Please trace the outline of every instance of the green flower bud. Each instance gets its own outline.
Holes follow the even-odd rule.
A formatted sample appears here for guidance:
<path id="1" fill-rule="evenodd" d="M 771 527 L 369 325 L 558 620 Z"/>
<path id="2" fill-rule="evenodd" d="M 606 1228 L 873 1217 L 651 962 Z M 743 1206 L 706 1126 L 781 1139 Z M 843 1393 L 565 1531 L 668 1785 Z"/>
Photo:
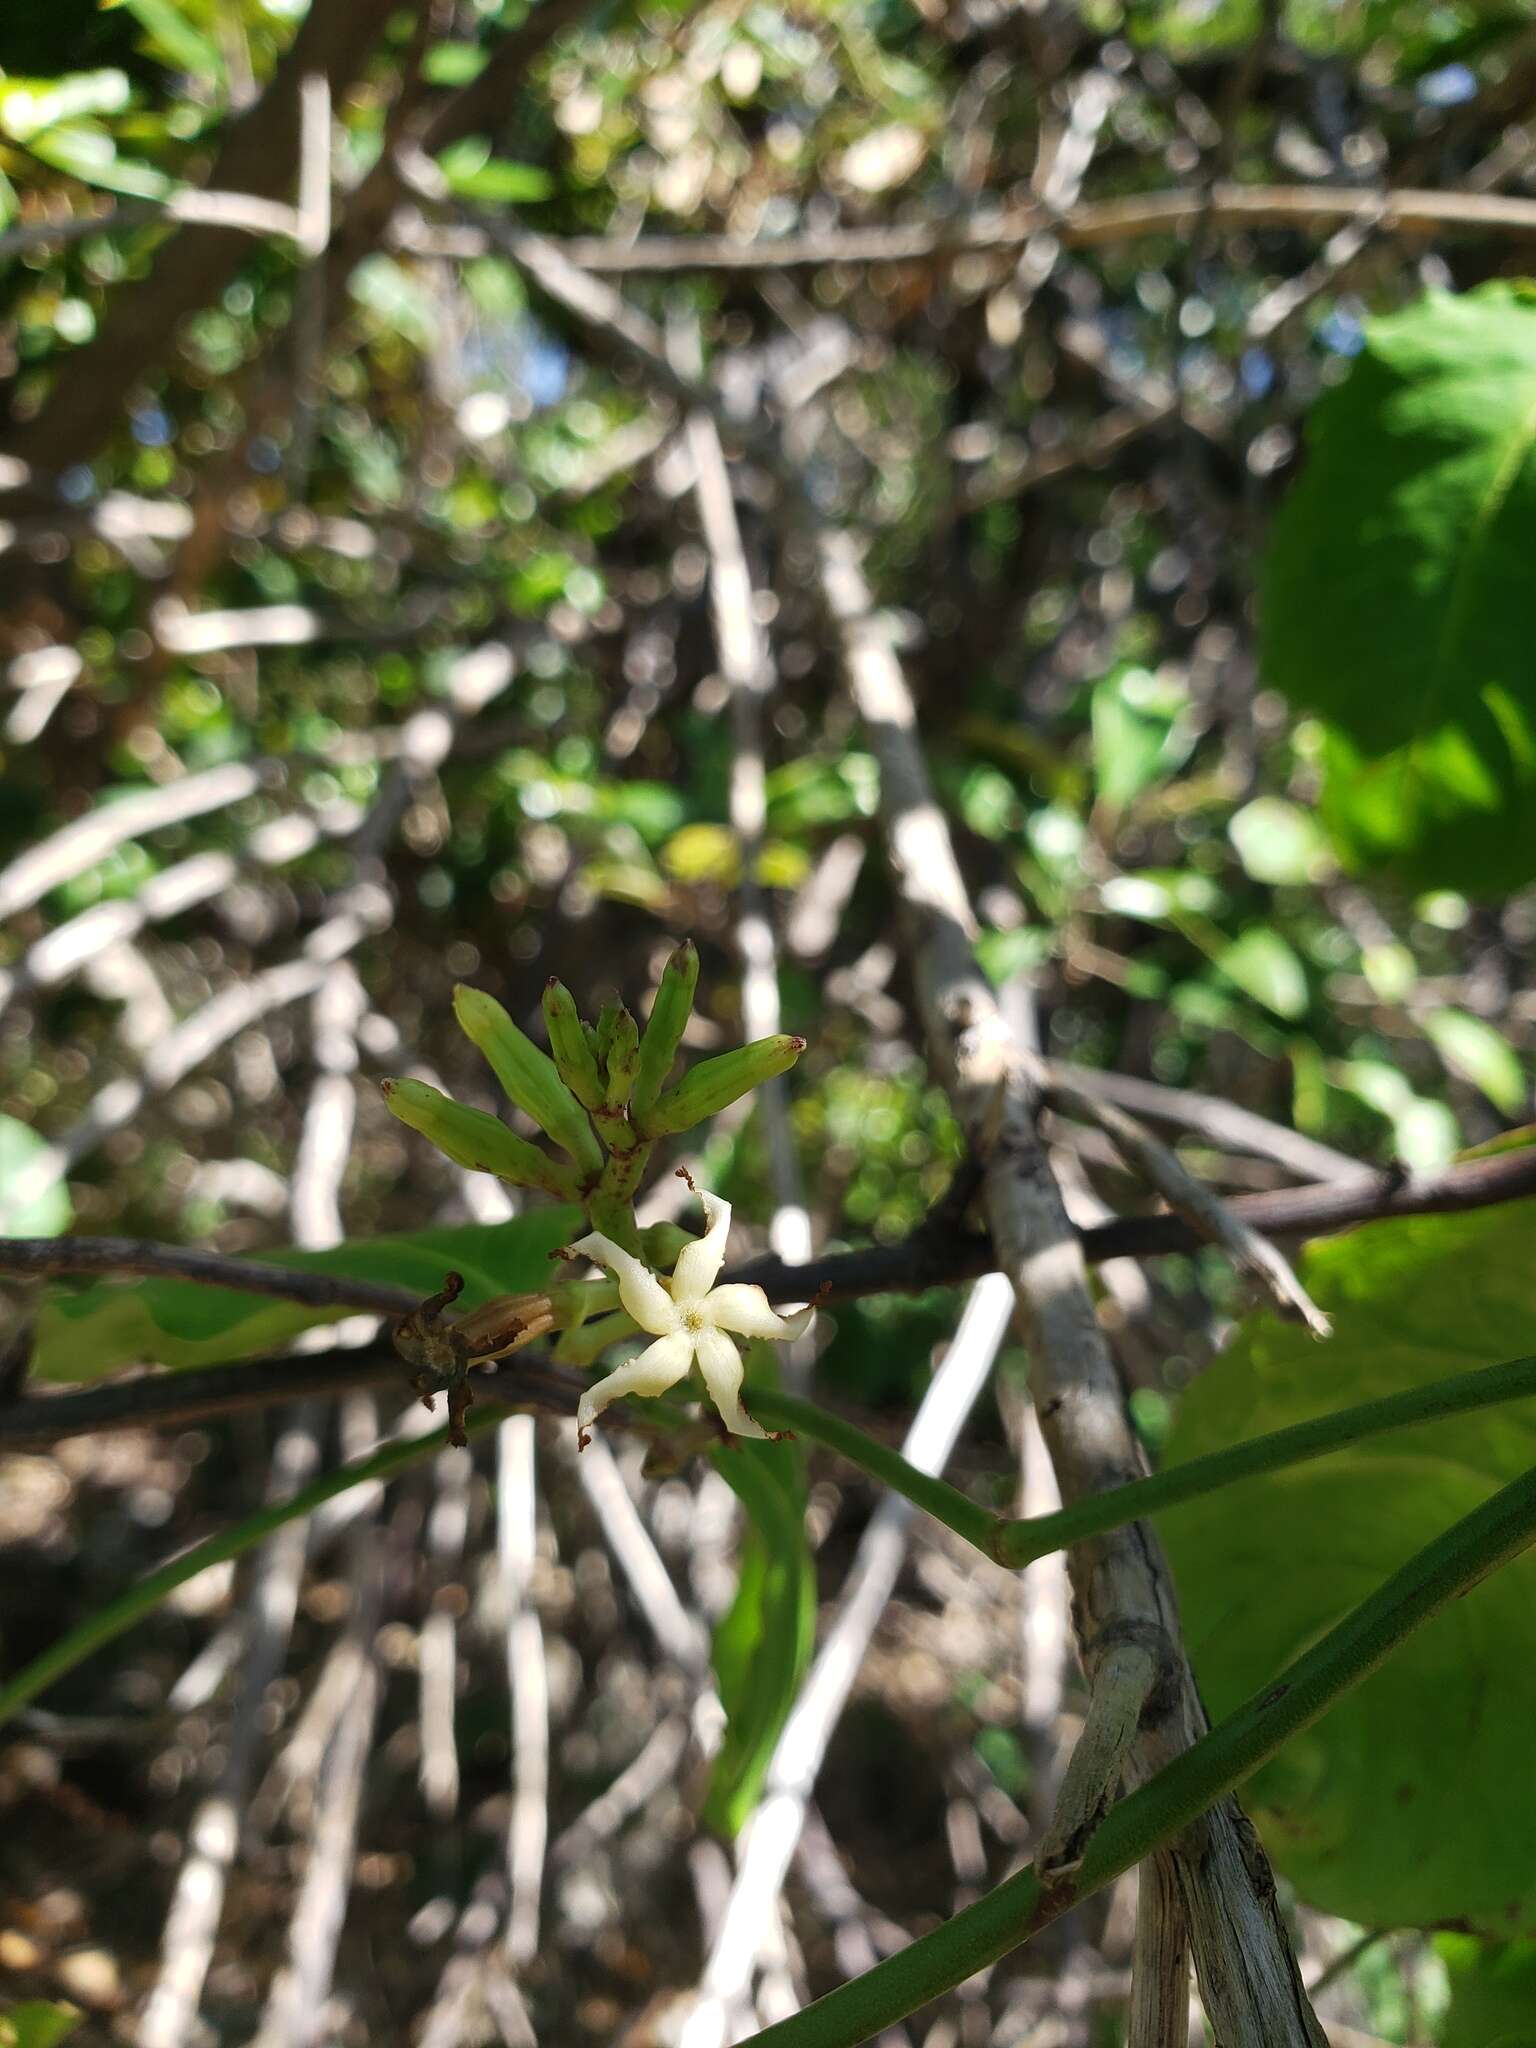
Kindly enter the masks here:
<path id="1" fill-rule="evenodd" d="M 550 977 L 543 994 L 542 1004 L 553 1060 L 561 1079 L 587 1110 L 594 1111 L 605 1105 L 606 1093 L 586 1031 L 580 1019 L 571 993 L 556 977 Z"/>
<path id="2" fill-rule="evenodd" d="M 562 1079 L 553 1061 L 535 1046 L 515 1024 L 501 1004 L 483 992 L 461 984 L 454 990 L 454 1007 L 460 1026 L 489 1062 L 508 1098 L 527 1114 L 589 1174 L 601 1171 L 604 1156 L 580 1103 Z"/>
<path id="3" fill-rule="evenodd" d="M 699 956 L 691 939 L 687 939 L 672 953 L 665 967 L 653 1001 L 647 1026 L 640 1044 L 638 1069 L 631 1099 L 635 1113 L 643 1117 L 656 1103 L 674 1062 L 691 1012 L 699 970 Z"/>
<path id="4" fill-rule="evenodd" d="M 791 1067 L 805 1048 L 805 1039 L 781 1033 L 698 1063 L 644 1115 L 635 1119 L 646 1138 L 683 1131 L 714 1115 L 761 1084 Z"/>
<path id="5" fill-rule="evenodd" d="M 696 1241 L 696 1234 L 686 1230 L 679 1224 L 668 1221 L 647 1226 L 640 1234 L 641 1256 L 645 1264 L 657 1271 L 669 1270 L 675 1265 L 678 1255 L 687 1245 Z"/>
<path id="6" fill-rule="evenodd" d="M 609 1108 L 622 1107 L 629 1102 L 637 1074 L 639 1053 L 639 1033 L 634 1017 L 622 1004 L 618 1010 L 608 1052 L 606 1101 Z"/>
<path id="7" fill-rule="evenodd" d="M 604 1003 L 600 1010 L 596 1028 L 595 1055 L 599 1071 L 606 1075 L 621 1003 L 616 995 L 612 1000 Z"/>
<path id="8" fill-rule="evenodd" d="M 400 1121 L 417 1131 L 460 1166 L 490 1173 L 511 1183 L 540 1189 L 564 1201 L 579 1199 L 582 1181 L 574 1169 L 557 1162 L 539 1148 L 510 1131 L 499 1119 L 459 1103 L 427 1084 L 412 1079 L 389 1079 L 381 1084 L 388 1108 Z"/>

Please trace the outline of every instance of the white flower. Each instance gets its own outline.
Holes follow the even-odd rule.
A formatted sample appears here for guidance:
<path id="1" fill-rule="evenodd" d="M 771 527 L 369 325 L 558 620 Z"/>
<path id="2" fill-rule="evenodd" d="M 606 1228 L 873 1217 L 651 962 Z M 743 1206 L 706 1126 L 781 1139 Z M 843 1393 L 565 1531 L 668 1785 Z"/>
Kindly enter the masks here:
<path id="1" fill-rule="evenodd" d="M 657 1339 L 645 1351 L 584 1391 L 577 1412 L 579 1446 L 586 1445 L 593 1420 L 615 1399 L 630 1394 L 658 1396 L 677 1384 L 696 1360 L 708 1391 L 729 1431 L 759 1439 L 769 1435 L 747 1414 L 739 1397 L 745 1363 L 730 1333 L 751 1338 L 794 1339 L 805 1333 L 815 1313 L 812 1307 L 784 1317 L 771 1307 L 761 1287 L 748 1284 L 714 1285 L 723 1263 L 731 1219 L 730 1203 L 702 1192 L 707 1234 L 682 1249 L 668 1283 L 600 1232 L 590 1233 L 570 1247 L 616 1274 L 622 1306 L 643 1331 Z"/>

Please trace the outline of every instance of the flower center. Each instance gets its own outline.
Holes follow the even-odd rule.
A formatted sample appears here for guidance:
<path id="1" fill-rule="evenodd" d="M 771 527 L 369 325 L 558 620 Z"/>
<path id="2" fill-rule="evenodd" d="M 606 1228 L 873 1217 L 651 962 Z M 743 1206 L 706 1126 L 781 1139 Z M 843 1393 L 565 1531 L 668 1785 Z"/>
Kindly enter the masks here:
<path id="1" fill-rule="evenodd" d="M 680 1317 L 682 1328 L 691 1334 L 696 1333 L 703 1327 L 703 1318 L 698 1308 L 689 1306 L 682 1309 Z"/>

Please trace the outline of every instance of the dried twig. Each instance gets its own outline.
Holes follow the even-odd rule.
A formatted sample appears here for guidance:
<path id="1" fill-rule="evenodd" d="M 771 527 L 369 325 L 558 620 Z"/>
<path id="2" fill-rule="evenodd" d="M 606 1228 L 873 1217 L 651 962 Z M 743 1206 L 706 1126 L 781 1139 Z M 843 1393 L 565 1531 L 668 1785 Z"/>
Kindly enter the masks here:
<path id="1" fill-rule="evenodd" d="M 155 787 L 133 793 L 85 814 L 25 851 L 0 876 L 0 919 L 13 916 L 96 864 L 125 841 L 233 805 L 256 793 L 261 785 L 259 770 L 247 764 L 232 762 Z"/>
<path id="2" fill-rule="evenodd" d="M 1127 1481 L 1142 1469 L 1113 1362 L 1095 1318 L 1080 1252 L 1034 1129 L 1034 1109 L 1010 1035 L 971 951 L 976 927 L 943 817 L 934 802 L 916 732 L 911 695 L 847 541 L 823 532 L 815 537 L 822 585 L 853 698 L 881 767 L 881 804 L 888 859 L 907 932 L 930 1050 L 949 1084 L 957 1112 L 987 1166 L 985 1196 L 997 1265 L 1010 1277 L 1033 1362 L 1035 1396 L 1064 1499 L 1075 1500 Z M 1198 1853 L 1175 1852 L 1202 1990 L 1217 2035 L 1240 2048 L 1323 2048 L 1266 1872 L 1235 1804 L 1228 1800 L 1205 1817 Z M 1092 1685 L 1106 1659 L 1133 1644 L 1151 1652 L 1158 1673 L 1128 1757 L 1128 1776 L 1140 1783 L 1195 1739 L 1207 1724 L 1183 1652 L 1168 1573 L 1150 1531 L 1139 1525 L 1071 1555 L 1079 1638 Z"/>
<path id="3" fill-rule="evenodd" d="M 1209 1240 L 1224 1247 L 1239 1265 L 1257 1277 L 1268 1289 L 1283 1314 L 1299 1317 L 1318 1338 L 1331 1334 L 1331 1323 L 1312 1301 L 1288 1260 L 1270 1241 L 1240 1219 L 1215 1192 L 1187 1171 L 1175 1155 L 1123 1108 L 1073 1086 L 1047 1066 L 1040 1074 L 1042 1099 L 1056 1110 L 1102 1129 L 1125 1160 L 1141 1173 L 1165 1200 Z"/>
<path id="4" fill-rule="evenodd" d="M 725 236 L 645 236 L 629 242 L 602 237 L 569 237 L 554 247 L 579 271 L 603 275 L 644 275 L 815 269 L 831 264 L 899 264 L 944 260 L 969 252 L 1014 251 L 1047 227 L 1065 248 L 1098 247 L 1155 234 L 1185 234 L 1207 220 L 1217 227 L 1292 226 L 1304 230 L 1355 220 L 1378 222 L 1385 232 L 1464 230 L 1522 237 L 1536 235 L 1536 200 L 1496 195 L 1413 189 L 1220 184 L 1208 191 L 1184 188 L 1079 204 L 1055 220 L 1040 203 L 940 222 L 926 221 L 751 240 Z M 405 230 L 408 247 L 462 259 L 482 254 L 496 238 L 494 228 Z"/>
<path id="5" fill-rule="evenodd" d="M 514 1972 L 528 1963 L 538 1951 L 541 1897 L 548 1830 L 549 1748 L 547 1671 L 541 1622 L 529 1599 L 536 1554 L 534 1424 L 529 1417 L 514 1417 L 498 1429 L 497 1516 L 498 1561 L 506 1609 L 506 1657 L 512 1705 L 512 1798 L 507 1840 L 507 1864 L 511 1895 L 502 1953 Z"/>
<path id="6" fill-rule="evenodd" d="M 866 1528 L 846 1582 L 838 1617 L 824 1640 L 777 1743 L 764 1780 L 762 1800 L 751 1820 L 728 1903 L 702 1975 L 700 2000 L 684 2031 L 682 2048 L 719 2048 L 747 1994 L 764 1930 L 774 1921 L 778 1898 L 799 1836 L 816 1778 L 871 1635 L 889 1601 L 904 1553 L 914 1509 L 904 1498 L 887 1495 Z M 905 1456 L 924 1471 L 941 1471 L 986 1380 L 1009 1323 L 1010 1299 L 1006 1283 L 994 1275 L 976 1287 L 945 1358 L 927 1390 L 902 1448 Z"/>

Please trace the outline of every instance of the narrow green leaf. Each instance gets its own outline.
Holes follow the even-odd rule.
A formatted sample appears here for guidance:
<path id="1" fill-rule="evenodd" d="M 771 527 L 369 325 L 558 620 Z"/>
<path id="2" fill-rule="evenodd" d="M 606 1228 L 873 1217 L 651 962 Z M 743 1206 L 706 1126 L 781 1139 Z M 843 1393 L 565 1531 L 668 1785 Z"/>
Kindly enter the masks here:
<path id="1" fill-rule="evenodd" d="M 1294 951 L 1276 931 L 1267 927 L 1252 927 L 1218 953 L 1215 964 L 1221 974 L 1260 1004 L 1288 1021 L 1301 1016 L 1307 1008 L 1308 994 L 1304 968 Z"/>
<path id="2" fill-rule="evenodd" d="M 728 1726 L 713 1767 L 702 1814 L 708 1825 L 733 1838 L 755 1809 L 773 1750 L 795 1698 L 813 1645 L 815 1616 L 814 1568 L 804 1529 L 805 1483 L 803 1454 L 793 1444 L 737 1440 L 715 1454 L 714 1463 L 742 1502 L 749 1518 L 735 1600 L 715 1631 L 712 1659 Z"/>
<path id="3" fill-rule="evenodd" d="M 34 1374 L 52 1382 L 82 1382 L 99 1378 L 129 1363 L 154 1363 L 177 1369 L 221 1363 L 280 1349 L 306 1328 L 336 1322 L 357 1311 L 346 1308 L 322 1308 L 185 1282 L 158 1280 L 103 1282 L 79 1290 L 53 1285 L 44 1295 L 37 1322 Z M 263 1263 L 398 1285 L 426 1296 L 440 1288 L 445 1272 L 459 1270 L 466 1282 L 461 1305 L 467 1309 L 504 1292 L 536 1291 L 550 1276 L 549 1255 L 580 1229 L 581 1211 L 567 1206 L 535 1209 L 502 1224 L 452 1227 L 348 1242 L 323 1252 L 284 1251 L 263 1255 Z"/>
<path id="4" fill-rule="evenodd" d="M 1423 1027 L 1447 1066 L 1477 1087 L 1499 1109 L 1509 1116 L 1517 1115 L 1526 1105 L 1527 1079 L 1518 1055 L 1498 1031 L 1481 1019 L 1458 1009 L 1441 1009 L 1430 1014 Z"/>

